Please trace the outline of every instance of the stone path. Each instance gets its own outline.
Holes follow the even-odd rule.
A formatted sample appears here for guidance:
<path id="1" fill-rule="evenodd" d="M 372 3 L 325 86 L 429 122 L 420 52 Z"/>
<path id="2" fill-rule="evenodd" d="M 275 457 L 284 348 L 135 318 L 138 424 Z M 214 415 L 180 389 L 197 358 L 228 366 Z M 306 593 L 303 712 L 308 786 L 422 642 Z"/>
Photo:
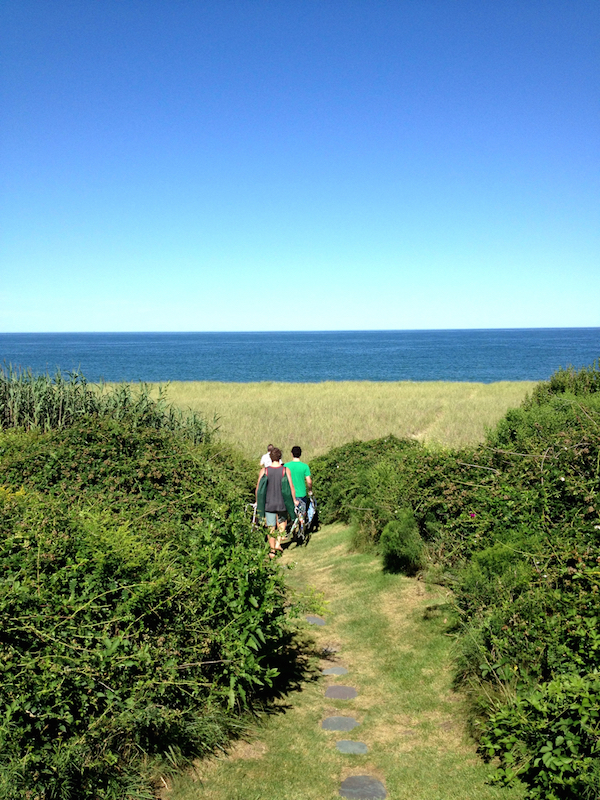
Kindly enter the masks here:
<path id="1" fill-rule="evenodd" d="M 374 777 L 367 775 L 357 775 L 349 777 L 342 781 L 339 791 L 341 797 L 356 800 L 383 800 L 388 796 L 383 783 Z M 322 730 L 337 732 L 348 732 L 359 726 L 360 722 L 351 716 L 332 716 L 324 719 L 321 724 Z M 342 755 L 365 755 L 368 751 L 368 747 L 365 742 L 343 739 L 336 742 L 336 748 Z M 342 700 L 351 700 L 359 695 L 353 687 L 336 684 L 328 685 L 324 697 Z M 341 666 L 321 670 L 323 675 L 336 677 L 348 674 L 348 669 Z M 323 626 L 327 624 L 323 618 L 308 614 L 305 619 L 311 624 Z"/>

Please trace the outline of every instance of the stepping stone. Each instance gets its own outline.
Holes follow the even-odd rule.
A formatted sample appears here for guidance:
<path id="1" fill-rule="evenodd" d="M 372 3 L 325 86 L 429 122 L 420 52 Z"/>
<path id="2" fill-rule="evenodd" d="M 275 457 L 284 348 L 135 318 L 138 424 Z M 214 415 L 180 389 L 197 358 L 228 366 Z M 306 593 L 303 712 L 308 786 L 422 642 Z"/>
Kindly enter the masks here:
<path id="1" fill-rule="evenodd" d="M 344 667 L 330 667 L 332 668 L 323 669 L 322 672 L 323 675 L 334 675 L 339 676 L 348 674 L 348 670 Z"/>
<path id="2" fill-rule="evenodd" d="M 336 743 L 336 748 L 341 752 L 347 754 L 365 754 L 369 751 L 366 743 L 348 740 L 341 740 Z"/>
<path id="3" fill-rule="evenodd" d="M 384 786 L 380 781 L 370 776 L 350 776 L 342 782 L 339 792 L 340 796 L 346 798 L 351 798 L 354 800 L 383 800 L 388 796 Z"/>
<path id="4" fill-rule="evenodd" d="M 320 617 L 313 615 L 306 615 L 305 620 L 310 623 L 318 626 L 322 626 L 326 625 L 326 623 L 324 619 Z"/>
<path id="5" fill-rule="evenodd" d="M 321 727 L 326 730 L 337 731 L 349 731 L 351 730 L 360 724 L 355 718 L 347 716 L 332 716 L 323 720 Z"/>
<path id="6" fill-rule="evenodd" d="M 354 688 L 348 686 L 336 685 L 328 687 L 325 693 L 325 697 L 329 698 L 345 700 L 354 699 L 358 694 Z"/>

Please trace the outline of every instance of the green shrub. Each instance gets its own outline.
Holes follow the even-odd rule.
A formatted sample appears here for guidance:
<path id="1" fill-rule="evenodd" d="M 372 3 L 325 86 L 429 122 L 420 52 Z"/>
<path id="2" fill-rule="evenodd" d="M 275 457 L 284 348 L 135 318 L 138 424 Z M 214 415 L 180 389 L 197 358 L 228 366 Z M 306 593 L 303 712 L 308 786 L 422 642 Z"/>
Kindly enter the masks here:
<path id="1" fill-rule="evenodd" d="M 600 375 L 598 363 L 587 370 L 561 370 L 518 409 L 509 411 L 481 446 L 461 451 L 431 452 L 413 443 L 353 443 L 345 458 L 344 447 L 322 460 L 323 478 L 329 479 L 329 498 L 340 505 L 330 516 L 352 521 L 354 539 L 364 545 L 378 541 L 386 569 L 405 569 L 403 558 L 416 570 L 420 553 L 417 531 L 426 543 L 428 559 L 437 559 L 437 574 L 451 580 L 460 620 L 456 683 L 468 688 L 474 723 L 490 755 L 500 757 L 502 781 L 517 771 L 532 798 L 599 797 L 597 746 L 600 738 L 597 677 L 600 672 Z M 520 769 L 513 770 L 513 749 Z"/>
<path id="2" fill-rule="evenodd" d="M 152 797 L 151 784 L 157 770 L 168 771 L 210 751 L 241 729 L 244 714 L 282 689 L 273 685 L 282 664 L 292 667 L 284 590 L 279 571 L 268 560 L 262 535 L 252 531 L 245 506 L 252 497 L 256 469 L 231 448 L 212 441 L 203 421 L 184 418 L 149 399 L 146 389 L 120 386 L 104 394 L 75 375 L 70 382 L 36 380 L 0 381 L 1 411 L 10 424 L 0 435 L 0 467 L 4 488 L 0 490 L 0 610 L 4 624 L 0 636 L 0 700 L 5 714 L 0 719 L 0 798 L 50 800 Z"/>
<path id="3" fill-rule="evenodd" d="M 138 533 L 130 523 L 115 525 L 109 513 L 62 509 L 58 501 L 22 491 L 2 491 L 0 499 L 0 558 L 4 568 L 0 582 L 0 611 L 4 623 L 0 635 L 0 698 L 4 712 L 0 725 L 0 762 L 3 774 L 12 776 L 0 797 L 89 798 L 120 798 L 147 785 L 153 764 L 183 763 L 223 742 L 239 724 L 236 719 L 278 674 L 274 666 L 287 635 L 282 584 L 278 572 L 267 562 L 262 538 L 240 524 L 232 527 L 202 523 L 164 539 L 157 530 L 153 539 Z"/>
<path id="4" fill-rule="evenodd" d="M 489 716 L 481 740 L 480 751 L 489 758 L 498 758 L 500 765 L 495 774 L 496 782 L 509 785 L 519 779 L 527 786 L 526 797 L 532 800 L 596 800 L 600 794 L 600 675 L 593 674 L 588 676 L 566 675 L 545 684 L 517 698 Z"/>
<path id="5" fill-rule="evenodd" d="M 469 464 L 475 457 L 470 450 L 457 452 L 430 452 L 415 440 L 400 440 L 390 436 L 368 442 L 353 442 L 338 448 L 312 462 L 311 468 L 319 487 L 320 509 L 326 522 L 342 521 L 353 524 L 355 546 L 366 547 L 376 544 L 386 524 L 396 519 L 401 507 L 412 507 L 421 535 L 426 541 L 436 537 L 439 526 L 462 511 L 472 492 L 470 487 L 473 482 L 489 477 L 489 473 Z"/>
<path id="6" fill-rule="evenodd" d="M 547 382 L 542 382 L 536 386 L 529 401 L 526 401 L 525 406 L 529 407 L 546 403 L 552 395 L 558 395 L 567 393 L 573 395 L 588 395 L 600 392 L 600 359 L 598 359 L 589 367 L 577 370 L 571 366 L 565 369 L 561 368 L 555 372 Z"/>
<path id="7" fill-rule="evenodd" d="M 131 425 L 131 421 L 92 416 L 78 419 L 68 428 L 42 433 L 38 431 L 7 431 L 0 438 L 0 464 L 4 483 L 15 488 L 23 486 L 58 497 L 66 504 L 86 505 L 110 510 L 119 516 L 134 520 L 137 526 L 151 526 L 157 520 L 168 521 L 174 525 L 194 520 L 225 521 L 242 510 L 252 497 L 256 473 L 254 467 L 228 446 L 215 443 L 194 444 L 168 431 Z"/>
<path id="8" fill-rule="evenodd" d="M 412 575 L 419 571 L 424 565 L 424 554 L 423 541 L 419 534 L 417 523 L 411 510 L 406 508 L 399 511 L 398 520 L 389 522 L 385 527 L 380 537 L 380 548 L 383 559 L 384 570 L 391 572 L 401 572 L 408 575 Z"/>
<path id="9" fill-rule="evenodd" d="M 375 467 L 382 462 L 390 461 L 396 464 L 403 453 L 413 449 L 422 449 L 419 444 L 412 440 L 401 440 L 391 435 L 384 438 L 367 442 L 355 441 L 334 449 L 325 455 L 314 459 L 311 463 L 311 470 L 319 489 L 319 513 L 323 522 L 328 523 L 339 521 L 348 523 L 357 510 L 359 503 L 369 492 L 367 475 L 370 469 Z"/>

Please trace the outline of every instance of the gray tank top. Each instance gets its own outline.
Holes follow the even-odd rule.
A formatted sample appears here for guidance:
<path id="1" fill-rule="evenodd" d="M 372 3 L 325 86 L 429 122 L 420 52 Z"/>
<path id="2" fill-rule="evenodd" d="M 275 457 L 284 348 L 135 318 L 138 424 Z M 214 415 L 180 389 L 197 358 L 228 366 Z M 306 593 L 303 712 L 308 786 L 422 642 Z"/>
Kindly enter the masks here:
<path id="1" fill-rule="evenodd" d="M 279 467 L 270 467 L 266 468 L 267 480 L 267 485 L 265 507 L 265 511 L 272 512 L 284 512 L 286 509 L 281 486 L 282 479 L 285 467 L 281 466 Z"/>

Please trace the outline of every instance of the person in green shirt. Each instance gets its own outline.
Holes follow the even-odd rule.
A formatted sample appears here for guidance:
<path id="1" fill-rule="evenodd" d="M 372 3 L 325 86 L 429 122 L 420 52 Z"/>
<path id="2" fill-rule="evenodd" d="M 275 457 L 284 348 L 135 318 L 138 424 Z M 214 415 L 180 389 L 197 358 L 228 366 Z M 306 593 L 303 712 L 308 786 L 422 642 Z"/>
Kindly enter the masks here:
<path id="1" fill-rule="evenodd" d="M 302 501 L 304 505 L 301 511 L 305 512 L 309 504 L 308 495 L 312 490 L 312 480 L 309 465 L 299 460 L 302 453 L 300 446 L 295 446 L 291 449 L 293 460 L 286 463 L 285 466 L 291 474 L 295 492 L 296 499 Z"/>

